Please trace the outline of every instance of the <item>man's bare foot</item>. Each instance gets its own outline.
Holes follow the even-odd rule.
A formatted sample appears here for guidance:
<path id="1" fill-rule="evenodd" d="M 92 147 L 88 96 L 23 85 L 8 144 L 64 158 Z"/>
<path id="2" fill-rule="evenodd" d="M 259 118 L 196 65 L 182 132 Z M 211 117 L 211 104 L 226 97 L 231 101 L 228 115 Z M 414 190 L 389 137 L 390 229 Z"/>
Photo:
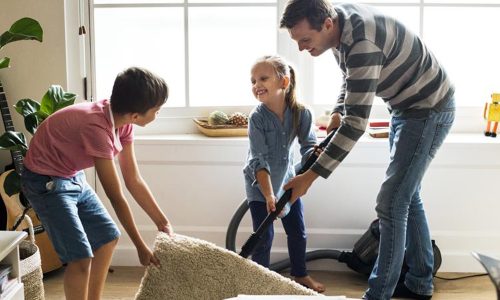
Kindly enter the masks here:
<path id="1" fill-rule="evenodd" d="M 325 290 L 325 288 L 323 284 L 314 280 L 311 276 L 307 275 L 308 276 L 300 277 L 294 277 L 294 280 L 298 283 L 319 293 L 323 293 Z"/>

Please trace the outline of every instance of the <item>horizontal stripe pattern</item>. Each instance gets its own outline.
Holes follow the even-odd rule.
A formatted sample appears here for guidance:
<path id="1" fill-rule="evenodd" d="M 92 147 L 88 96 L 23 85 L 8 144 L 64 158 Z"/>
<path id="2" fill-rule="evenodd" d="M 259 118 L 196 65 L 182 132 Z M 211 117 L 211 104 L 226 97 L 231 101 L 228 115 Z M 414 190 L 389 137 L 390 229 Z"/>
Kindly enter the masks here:
<path id="1" fill-rule="evenodd" d="M 326 178 L 342 161 L 352 149 L 357 141 L 365 132 L 375 96 L 381 97 L 387 105 L 390 110 L 401 112 L 411 109 L 430 109 L 446 98 L 453 94 L 453 88 L 444 70 L 437 61 L 433 54 L 427 49 L 418 36 L 410 31 L 400 22 L 388 16 L 383 15 L 373 8 L 362 4 L 347 3 L 334 6 L 338 16 L 338 23 L 341 29 L 341 38 L 339 47 L 332 51 L 344 75 L 344 83 L 333 111 L 344 114 L 341 126 L 329 144 L 312 167 L 313 171 Z"/>

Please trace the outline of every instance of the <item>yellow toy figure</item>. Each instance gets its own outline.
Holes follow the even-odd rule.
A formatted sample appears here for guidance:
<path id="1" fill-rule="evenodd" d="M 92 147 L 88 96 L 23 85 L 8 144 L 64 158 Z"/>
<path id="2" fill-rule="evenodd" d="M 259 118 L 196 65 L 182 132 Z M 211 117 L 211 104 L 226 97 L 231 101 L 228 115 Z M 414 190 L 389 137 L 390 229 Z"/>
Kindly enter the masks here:
<path id="1" fill-rule="evenodd" d="M 500 93 L 493 93 L 491 96 L 491 103 L 486 103 L 485 106 L 483 115 L 484 115 L 485 120 L 487 120 L 487 125 L 485 133 L 485 136 L 497 137 L 496 130 L 497 132 L 498 123 L 500 120 Z M 492 121 L 493 123 L 493 128 L 490 132 L 490 128 Z"/>

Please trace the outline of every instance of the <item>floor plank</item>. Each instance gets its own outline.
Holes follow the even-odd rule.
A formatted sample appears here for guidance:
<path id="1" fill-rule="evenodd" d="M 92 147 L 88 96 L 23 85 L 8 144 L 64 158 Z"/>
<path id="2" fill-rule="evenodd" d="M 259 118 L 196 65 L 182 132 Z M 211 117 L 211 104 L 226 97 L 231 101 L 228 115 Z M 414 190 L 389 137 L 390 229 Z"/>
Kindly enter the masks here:
<path id="1" fill-rule="evenodd" d="M 482 276 L 461 280 L 449 281 L 435 278 L 435 283 L 436 289 L 432 300 L 446 300 L 450 299 L 457 300 L 490 300 L 496 298 L 494 287 L 487 276 Z M 107 281 L 103 295 L 103 299 L 118 300 L 129 300 L 133 299 L 137 291 L 145 269 L 138 267 L 113 267 L 113 272 L 109 273 Z M 366 278 L 354 272 L 340 272 L 312 271 L 311 274 L 314 278 L 324 283 L 327 289 L 326 295 L 344 295 L 348 297 L 357 298 L 361 297 L 366 287 Z M 63 282 L 63 275 L 64 271 L 61 269 L 45 275 L 44 281 L 45 293 L 45 298 L 48 300 L 64 299 Z M 439 275 L 446 278 L 468 275 L 463 273 L 440 273 Z"/>

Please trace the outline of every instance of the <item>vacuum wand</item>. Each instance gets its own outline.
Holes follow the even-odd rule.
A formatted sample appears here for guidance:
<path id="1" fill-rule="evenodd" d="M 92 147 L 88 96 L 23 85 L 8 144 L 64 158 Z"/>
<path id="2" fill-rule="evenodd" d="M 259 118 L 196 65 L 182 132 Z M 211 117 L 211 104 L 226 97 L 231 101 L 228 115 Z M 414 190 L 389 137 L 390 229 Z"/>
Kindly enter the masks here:
<path id="1" fill-rule="evenodd" d="M 239 255 L 246 258 L 252 254 L 258 245 L 262 237 L 263 233 L 274 221 L 278 216 L 284 207 L 290 200 L 292 193 L 292 189 L 287 189 L 277 202 L 275 206 L 276 210 L 268 214 L 268 215 L 260 225 L 256 231 L 252 234 L 242 247 Z M 305 163 L 301 168 L 297 174 L 297 176 L 307 171 L 318 158 L 315 150 L 310 156 Z M 318 148 L 324 149 L 328 144 L 333 136 L 337 130 L 333 130 L 318 146 Z"/>

